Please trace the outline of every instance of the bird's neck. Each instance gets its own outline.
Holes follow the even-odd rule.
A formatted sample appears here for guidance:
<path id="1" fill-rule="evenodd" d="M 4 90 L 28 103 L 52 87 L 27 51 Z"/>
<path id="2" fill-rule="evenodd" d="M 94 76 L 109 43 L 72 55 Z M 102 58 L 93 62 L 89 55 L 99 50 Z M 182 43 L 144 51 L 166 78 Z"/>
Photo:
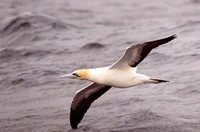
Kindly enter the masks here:
<path id="1" fill-rule="evenodd" d="M 89 72 L 90 73 L 87 80 L 95 82 L 101 84 L 103 84 L 105 80 L 106 75 L 108 68 L 109 67 L 102 67 L 104 68 L 100 68 L 90 69 Z"/>

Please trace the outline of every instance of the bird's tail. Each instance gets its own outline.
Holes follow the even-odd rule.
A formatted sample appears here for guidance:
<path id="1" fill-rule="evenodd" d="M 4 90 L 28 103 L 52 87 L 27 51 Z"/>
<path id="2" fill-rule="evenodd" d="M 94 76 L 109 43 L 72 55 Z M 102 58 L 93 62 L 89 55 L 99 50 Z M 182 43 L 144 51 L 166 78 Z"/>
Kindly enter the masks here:
<path id="1" fill-rule="evenodd" d="M 170 82 L 166 80 L 156 79 L 150 78 L 152 79 L 150 79 L 152 83 L 159 83 L 166 82 Z"/>

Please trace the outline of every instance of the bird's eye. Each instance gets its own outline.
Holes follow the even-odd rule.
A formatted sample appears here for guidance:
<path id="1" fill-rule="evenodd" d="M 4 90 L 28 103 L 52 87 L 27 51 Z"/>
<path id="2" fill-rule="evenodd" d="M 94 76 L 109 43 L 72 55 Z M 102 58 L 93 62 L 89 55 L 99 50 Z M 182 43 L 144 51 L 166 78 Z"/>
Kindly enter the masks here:
<path id="1" fill-rule="evenodd" d="M 75 76 L 77 77 L 81 77 L 76 73 L 71 74 Z"/>

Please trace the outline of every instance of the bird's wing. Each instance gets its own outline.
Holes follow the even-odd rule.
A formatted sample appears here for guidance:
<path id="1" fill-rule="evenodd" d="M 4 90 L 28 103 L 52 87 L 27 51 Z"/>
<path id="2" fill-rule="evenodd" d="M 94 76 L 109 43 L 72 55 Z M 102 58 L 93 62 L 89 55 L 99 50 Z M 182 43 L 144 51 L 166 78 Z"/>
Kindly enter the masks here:
<path id="1" fill-rule="evenodd" d="M 176 35 L 173 35 L 162 39 L 151 41 L 140 44 L 138 44 L 128 47 L 126 51 L 125 50 L 125 54 L 115 63 L 110 67 L 112 68 L 116 68 L 118 69 L 123 68 L 128 66 L 135 67 L 149 54 L 152 49 L 157 47 L 170 41 L 174 39 L 175 37 L 176 39 Z"/>
<path id="2" fill-rule="evenodd" d="M 95 83 L 93 83 L 85 88 L 84 88 L 77 92 L 73 100 L 71 105 L 70 116 L 70 123 L 72 128 L 75 129 L 76 129 L 78 125 L 82 119 L 84 115 L 87 111 L 92 103 L 93 102 L 103 94 L 111 88 L 111 86 L 103 85 Z"/>

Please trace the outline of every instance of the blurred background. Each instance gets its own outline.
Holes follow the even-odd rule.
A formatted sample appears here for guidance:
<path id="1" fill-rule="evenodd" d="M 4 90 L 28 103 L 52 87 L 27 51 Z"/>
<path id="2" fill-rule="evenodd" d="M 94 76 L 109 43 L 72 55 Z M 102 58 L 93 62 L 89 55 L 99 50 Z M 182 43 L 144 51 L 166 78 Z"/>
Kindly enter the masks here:
<path id="1" fill-rule="evenodd" d="M 163 131 L 172 132 L 198 132 L 200 128 L 200 39 L 199 35 L 200 31 L 200 0 L 168 0 L 164 1 L 158 0 L 125 0 L 41 0 L 0 0 L 0 132 L 60 132 L 71 131 L 69 120 L 70 105 L 76 91 L 88 85 L 91 82 L 59 78 L 59 76 L 80 68 L 90 68 L 106 66 L 114 63 L 123 53 L 126 47 L 135 44 L 168 36 L 173 34 L 177 34 L 177 39 L 152 51 L 148 57 L 139 65 L 138 72 L 154 77 L 168 80 L 171 82 L 157 85 L 143 85 L 127 89 L 112 89 L 95 102 L 86 114 L 77 131 L 114 131 L 149 132 L 159 132 Z"/>

